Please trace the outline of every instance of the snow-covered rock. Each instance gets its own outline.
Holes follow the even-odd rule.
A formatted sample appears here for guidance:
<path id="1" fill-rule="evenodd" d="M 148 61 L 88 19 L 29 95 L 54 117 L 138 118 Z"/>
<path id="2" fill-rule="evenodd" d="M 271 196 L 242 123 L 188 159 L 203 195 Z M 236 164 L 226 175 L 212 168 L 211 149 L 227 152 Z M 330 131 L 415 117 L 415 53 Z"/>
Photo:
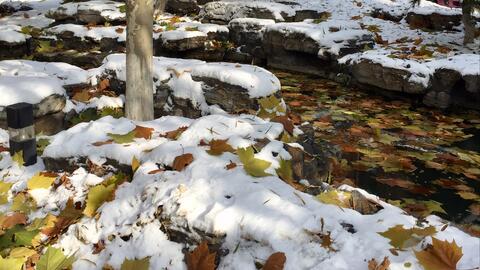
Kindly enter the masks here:
<path id="1" fill-rule="evenodd" d="M 106 0 L 93 0 L 95 1 L 79 2 L 71 2 L 63 4 L 56 8 L 50 10 L 46 15 L 48 17 L 56 20 L 57 21 L 73 20 L 82 23 L 88 23 L 101 24 L 107 22 L 125 22 L 126 18 L 126 13 L 122 11 L 121 7 L 125 5 L 123 3 Z"/>

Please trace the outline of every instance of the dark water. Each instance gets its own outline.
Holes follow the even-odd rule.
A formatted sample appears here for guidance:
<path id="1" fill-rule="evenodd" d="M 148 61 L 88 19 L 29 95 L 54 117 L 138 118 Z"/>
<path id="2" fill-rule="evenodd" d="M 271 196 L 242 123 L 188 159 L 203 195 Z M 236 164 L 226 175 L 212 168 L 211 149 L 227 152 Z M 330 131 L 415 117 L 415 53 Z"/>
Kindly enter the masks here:
<path id="1" fill-rule="evenodd" d="M 374 93 L 344 87 L 333 82 L 314 77 L 278 71 L 275 73 L 282 81 L 282 93 L 292 112 L 314 127 L 317 140 L 331 145 L 337 152 L 333 162 L 330 181 L 335 185 L 345 183 L 359 187 L 405 209 L 409 213 L 422 218 L 432 213 L 454 222 L 471 234 L 480 236 L 480 113 L 474 111 L 446 112 L 424 107 L 416 100 L 399 97 L 385 97 Z"/>

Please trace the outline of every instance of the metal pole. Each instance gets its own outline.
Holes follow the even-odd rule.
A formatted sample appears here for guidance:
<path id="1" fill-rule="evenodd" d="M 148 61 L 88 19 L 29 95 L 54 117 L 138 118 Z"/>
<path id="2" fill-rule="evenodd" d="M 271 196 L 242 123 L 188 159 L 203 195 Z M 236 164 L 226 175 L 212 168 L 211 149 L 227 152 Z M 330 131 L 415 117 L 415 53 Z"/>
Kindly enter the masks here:
<path id="1" fill-rule="evenodd" d="M 34 126 L 33 108 L 32 104 L 26 103 L 17 103 L 6 107 L 8 129 L 9 135 L 10 153 L 12 156 L 19 152 L 23 153 L 24 166 L 27 166 L 35 164 L 37 160 L 36 146 L 36 142 Z"/>

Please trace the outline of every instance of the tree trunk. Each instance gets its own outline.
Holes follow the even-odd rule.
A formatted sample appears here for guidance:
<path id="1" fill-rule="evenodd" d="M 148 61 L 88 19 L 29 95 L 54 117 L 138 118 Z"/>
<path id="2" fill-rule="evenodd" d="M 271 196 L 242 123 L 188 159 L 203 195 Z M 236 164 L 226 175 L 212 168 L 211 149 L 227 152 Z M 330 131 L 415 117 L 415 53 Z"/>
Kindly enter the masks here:
<path id="1" fill-rule="evenodd" d="M 475 28 L 475 22 L 472 14 L 473 10 L 473 3 L 469 3 L 468 1 L 464 1 L 462 4 L 462 18 L 464 26 L 464 43 L 465 45 L 474 42 L 476 29 Z"/>
<path id="2" fill-rule="evenodd" d="M 153 78 L 152 74 L 153 56 L 153 0 L 127 0 L 127 32 L 126 77 L 126 93 L 125 114 L 128 119 L 143 121 L 154 119 L 153 94 Z"/>
<path id="3" fill-rule="evenodd" d="M 168 0 L 155 0 L 154 7 L 154 18 L 158 19 L 163 13 L 165 9 L 167 1 Z"/>

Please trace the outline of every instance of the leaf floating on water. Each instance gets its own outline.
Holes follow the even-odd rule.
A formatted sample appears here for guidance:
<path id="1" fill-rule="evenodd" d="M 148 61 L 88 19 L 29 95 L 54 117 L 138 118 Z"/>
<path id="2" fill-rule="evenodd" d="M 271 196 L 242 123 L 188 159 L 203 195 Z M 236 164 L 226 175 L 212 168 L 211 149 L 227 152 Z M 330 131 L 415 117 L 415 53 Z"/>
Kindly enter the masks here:
<path id="1" fill-rule="evenodd" d="M 216 254 L 215 252 L 211 253 L 210 252 L 206 241 L 204 241 L 193 250 L 193 251 L 186 254 L 186 262 L 188 270 L 215 270 L 215 260 Z"/>
<path id="2" fill-rule="evenodd" d="M 286 261 L 286 257 L 284 253 L 282 252 L 278 252 L 271 254 L 265 263 L 262 269 L 265 270 L 280 270 L 284 269 L 284 265 Z"/>
<path id="3" fill-rule="evenodd" d="M 446 240 L 442 241 L 433 237 L 432 238 L 432 245 L 429 245 L 425 250 L 421 251 L 415 252 L 415 254 L 420 263 L 424 268 L 426 270 L 457 270 L 456 265 L 463 255 L 462 248 L 457 245 L 454 239 L 451 243 Z"/>

